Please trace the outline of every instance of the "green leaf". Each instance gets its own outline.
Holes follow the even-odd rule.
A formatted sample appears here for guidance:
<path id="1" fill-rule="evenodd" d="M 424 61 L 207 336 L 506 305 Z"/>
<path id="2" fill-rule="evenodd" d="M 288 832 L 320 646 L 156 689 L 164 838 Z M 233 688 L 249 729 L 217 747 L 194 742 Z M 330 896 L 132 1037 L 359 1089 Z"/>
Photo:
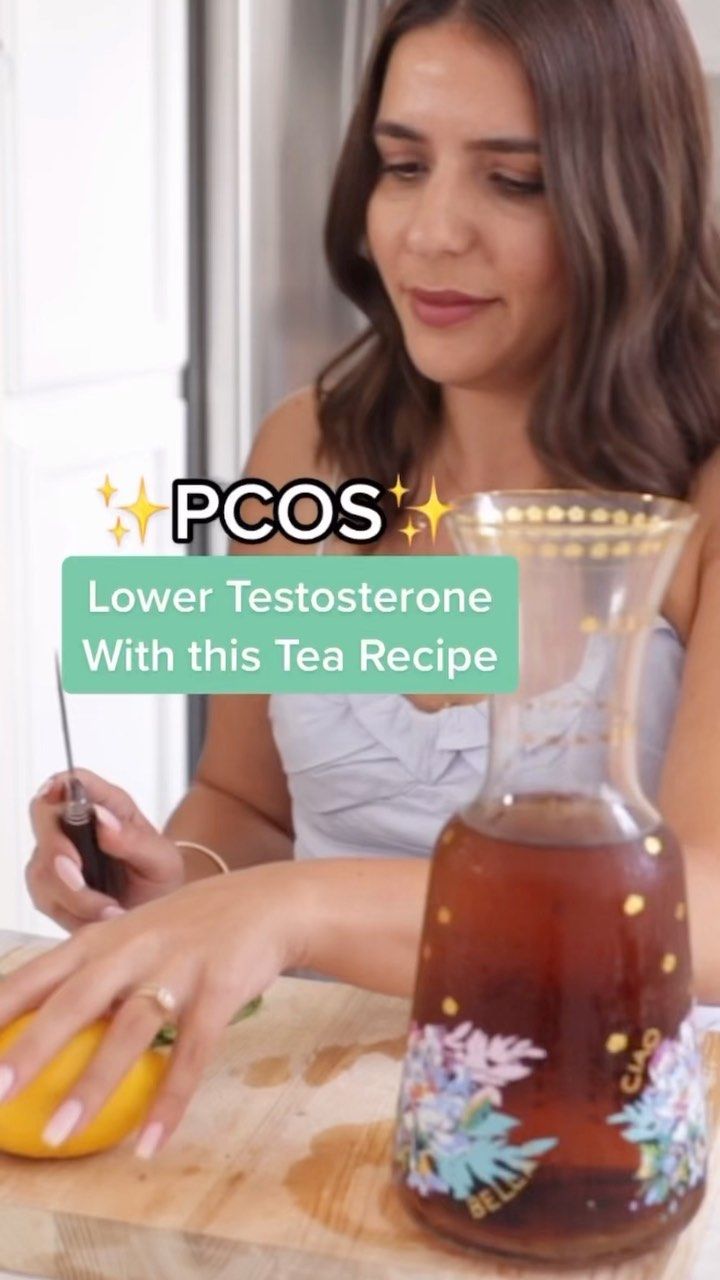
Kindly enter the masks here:
<path id="1" fill-rule="evenodd" d="M 255 998 L 248 1002 L 233 1016 L 228 1025 L 234 1025 L 248 1017 L 252 1016 L 255 1012 L 259 1010 L 262 1004 L 262 995 L 255 996 Z"/>
<path id="2" fill-rule="evenodd" d="M 154 1049 L 171 1045 L 177 1040 L 178 1028 L 172 1024 L 165 1024 L 157 1033 L 152 1042 L 150 1047 Z M 231 1026 L 253 1015 L 262 1006 L 262 996 L 258 995 L 239 1009 L 233 1016 L 228 1025 Z"/>
<path id="3" fill-rule="evenodd" d="M 507 1133 L 513 1128 L 519 1125 L 520 1121 L 497 1111 L 485 1108 L 477 1108 L 463 1124 L 462 1128 L 476 1136 L 490 1138 L 501 1136 Z"/>
<path id="4" fill-rule="evenodd" d="M 466 1199 L 472 1192 L 474 1183 L 467 1161 L 461 1157 L 437 1156 L 435 1161 L 438 1174 L 449 1187 L 454 1199 L 459 1200 Z"/>
<path id="5" fill-rule="evenodd" d="M 476 1181 L 486 1186 L 495 1187 L 509 1182 L 519 1174 L 531 1175 L 536 1166 L 537 1158 L 557 1145 L 558 1140 L 554 1138 L 536 1139 L 519 1146 L 506 1145 L 502 1140 L 503 1133 L 519 1122 L 495 1112 L 489 1115 L 486 1111 L 482 1116 L 483 1123 L 495 1125 L 495 1134 L 473 1132 L 473 1142 L 464 1150 L 450 1155 L 432 1152 L 439 1176 L 445 1181 L 456 1199 L 466 1198 L 471 1192 Z"/>
<path id="6" fill-rule="evenodd" d="M 469 1166 L 481 1182 L 492 1185 L 498 1182 L 507 1181 L 517 1172 L 526 1173 L 528 1164 L 518 1148 L 479 1141 L 472 1146 L 466 1157 Z"/>
<path id="7" fill-rule="evenodd" d="M 627 1140 L 634 1142 L 650 1142 L 658 1139 L 662 1133 L 662 1124 L 658 1116 L 652 1098 L 640 1098 L 636 1102 L 626 1104 L 622 1111 L 608 1118 L 608 1124 L 628 1125 L 622 1136 Z"/>
<path id="8" fill-rule="evenodd" d="M 524 1158 L 529 1158 L 533 1160 L 537 1157 L 541 1156 L 558 1145 L 558 1139 L 553 1138 L 530 1140 L 517 1149 L 520 1155 Z"/>

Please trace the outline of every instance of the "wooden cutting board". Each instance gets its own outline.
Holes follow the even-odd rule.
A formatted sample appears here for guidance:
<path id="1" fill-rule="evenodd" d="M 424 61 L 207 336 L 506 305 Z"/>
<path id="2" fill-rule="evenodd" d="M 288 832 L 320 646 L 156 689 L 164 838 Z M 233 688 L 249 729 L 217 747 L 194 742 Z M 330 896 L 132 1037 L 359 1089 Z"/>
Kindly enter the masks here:
<path id="1" fill-rule="evenodd" d="M 217 1056 L 169 1145 L 149 1164 L 135 1159 L 131 1139 L 115 1150 L 73 1161 L 31 1161 L 0 1154 L 0 1266 L 32 1275 L 77 1280 L 445 1280 L 471 1276 L 478 1280 L 554 1276 L 553 1268 L 529 1271 L 469 1254 L 426 1233 L 405 1213 L 389 1180 L 390 1147 L 409 1009 L 408 1001 L 366 993 L 340 984 L 282 978 L 267 992 L 261 1012 L 226 1032 Z M 720 1204 L 720 1142 L 714 1142 L 710 1188 L 702 1210 L 688 1230 L 667 1248 L 625 1266 L 561 1272 L 588 1280 L 692 1280 L 694 1258 Z M 9 972 L 38 951 L 38 940 L 0 931 L 0 972 Z M 720 1107 L 720 1036 L 708 1036 L 705 1049 L 711 1076 L 715 1124 Z"/>

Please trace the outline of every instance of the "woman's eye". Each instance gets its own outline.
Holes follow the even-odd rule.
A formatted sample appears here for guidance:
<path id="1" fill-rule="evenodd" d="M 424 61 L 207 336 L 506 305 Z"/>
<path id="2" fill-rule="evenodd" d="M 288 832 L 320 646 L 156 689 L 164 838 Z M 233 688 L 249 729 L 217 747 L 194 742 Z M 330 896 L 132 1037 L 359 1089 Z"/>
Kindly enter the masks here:
<path id="1" fill-rule="evenodd" d="M 526 196 L 542 194 L 545 190 L 543 179 L 529 179 L 525 180 L 512 178 L 501 174 L 496 174 L 492 176 L 492 181 L 506 193 L 512 195 Z"/>
<path id="2" fill-rule="evenodd" d="M 514 178 L 504 174 L 491 174 L 491 181 L 505 193 L 511 196 L 532 196 L 541 194 L 545 189 L 543 179 L 526 179 Z M 425 166 L 419 161 L 386 161 L 380 160 L 379 170 L 381 175 L 391 175 L 400 182 L 409 182 L 416 178 L 425 171 Z"/>
<path id="3" fill-rule="evenodd" d="M 417 162 L 380 162 L 380 174 L 391 174 L 402 180 L 408 180 L 414 178 L 421 172 L 422 166 Z"/>

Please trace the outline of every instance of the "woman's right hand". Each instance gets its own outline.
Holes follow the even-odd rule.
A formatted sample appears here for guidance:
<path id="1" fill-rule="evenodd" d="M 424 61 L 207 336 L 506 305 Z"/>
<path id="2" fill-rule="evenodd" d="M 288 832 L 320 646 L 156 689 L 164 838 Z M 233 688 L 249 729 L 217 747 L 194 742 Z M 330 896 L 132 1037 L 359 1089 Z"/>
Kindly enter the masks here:
<path id="1" fill-rule="evenodd" d="M 89 888 L 83 880 L 80 855 L 61 829 L 60 821 L 69 773 L 55 774 L 36 794 L 30 805 L 30 815 L 37 844 L 25 872 L 28 890 L 35 907 L 72 933 L 86 924 L 106 918 L 177 890 L 186 882 L 183 855 L 172 841 L 157 831 L 141 812 L 128 794 L 87 770 L 77 769 L 74 775 L 82 782 L 95 809 L 98 841 L 102 850 L 122 863 L 124 886 L 119 900 Z"/>

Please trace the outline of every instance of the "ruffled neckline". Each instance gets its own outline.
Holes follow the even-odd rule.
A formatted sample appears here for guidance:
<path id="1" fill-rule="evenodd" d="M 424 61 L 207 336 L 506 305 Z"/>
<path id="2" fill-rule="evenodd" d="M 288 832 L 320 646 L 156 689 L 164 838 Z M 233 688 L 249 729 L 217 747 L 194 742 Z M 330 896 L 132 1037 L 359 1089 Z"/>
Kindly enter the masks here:
<path id="1" fill-rule="evenodd" d="M 448 767 L 450 755 L 459 752 L 479 754 L 470 761 L 480 769 L 488 745 L 489 735 L 489 700 L 460 704 L 428 711 L 419 708 L 401 693 L 369 693 L 349 696 L 347 701 L 352 714 L 368 733 L 392 755 L 396 753 L 398 740 L 403 742 L 403 762 L 418 777 L 430 782 L 437 781 Z M 588 645 L 582 667 L 575 679 L 532 701 L 540 708 L 547 698 L 542 717 L 542 742 L 536 746 L 525 746 L 522 753 L 530 758 L 537 750 L 546 751 L 557 734 L 558 750 L 562 748 L 562 738 L 583 713 L 583 701 L 578 697 L 575 713 L 568 718 L 568 707 L 562 696 L 583 693 L 592 694 L 601 676 L 605 661 L 600 637 L 595 637 Z M 677 638 L 677 632 L 665 618 L 659 617 L 652 631 L 668 630 Z"/>

